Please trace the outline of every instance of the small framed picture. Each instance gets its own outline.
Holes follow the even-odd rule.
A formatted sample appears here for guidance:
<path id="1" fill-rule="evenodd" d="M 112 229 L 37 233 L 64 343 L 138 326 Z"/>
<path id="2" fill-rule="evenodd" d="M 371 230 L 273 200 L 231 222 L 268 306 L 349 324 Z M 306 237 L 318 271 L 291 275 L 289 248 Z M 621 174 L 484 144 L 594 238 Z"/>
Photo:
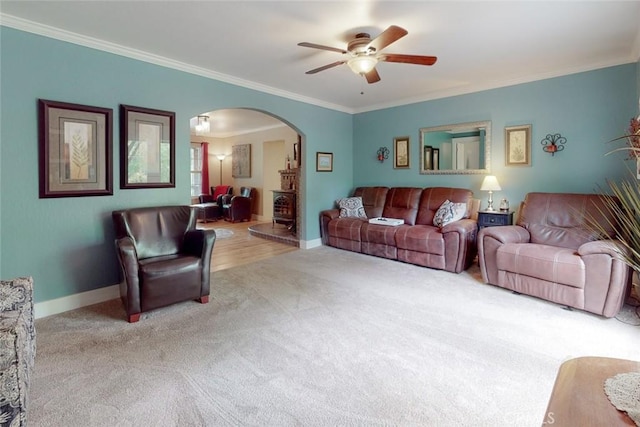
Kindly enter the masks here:
<path id="1" fill-rule="evenodd" d="M 113 195 L 112 176 L 112 121 L 113 113 L 112 109 L 45 100 L 40 99 L 38 104 L 39 110 L 39 198 L 92 196 Z"/>
<path id="2" fill-rule="evenodd" d="M 505 166 L 531 166 L 531 125 L 520 125 L 520 126 L 505 127 Z"/>
<path id="3" fill-rule="evenodd" d="M 394 138 L 394 169 L 410 169 L 410 160 L 409 137 L 407 136 L 402 137 Z"/>
<path id="4" fill-rule="evenodd" d="M 424 146 L 423 157 L 423 170 L 433 170 L 433 147 L 431 146 Z"/>
<path id="5" fill-rule="evenodd" d="M 333 172 L 333 153 L 321 152 L 316 152 L 316 171 L 321 172 Z"/>
<path id="6" fill-rule="evenodd" d="M 120 105 L 120 189 L 160 188 L 175 188 L 175 112 L 125 105 Z"/>
<path id="7" fill-rule="evenodd" d="M 439 157 L 440 149 L 438 148 L 433 148 L 432 158 L 432 162 L 433 170 L 439 170 Z"/>

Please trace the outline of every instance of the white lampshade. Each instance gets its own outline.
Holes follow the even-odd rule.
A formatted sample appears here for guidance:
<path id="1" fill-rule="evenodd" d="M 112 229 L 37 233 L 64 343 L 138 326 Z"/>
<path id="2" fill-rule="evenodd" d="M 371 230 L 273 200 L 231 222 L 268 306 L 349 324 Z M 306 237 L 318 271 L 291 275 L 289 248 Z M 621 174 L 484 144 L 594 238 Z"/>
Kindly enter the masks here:
<path id="1" fill-rule="evenodd" d="M 223 161 L 226 157 L 226 155 L 224 154 L 217 154 L 216 156 L 218 160 Z"/>
<path id="2" fill-rule="evenodd" d="M 354 73 L 359 74 L 366 74 L 370 72 L 374 68 L 378 61 L 375 56 L 367 55 L 360 55 L 352 58 L 348 61 L 348 65 Z"/>
<path id="3" fill-rule="evenodd" d="M 483 191 L 500 191 L 501 187 L 496 177 L 490 175 L 485 177 L 482 183 L 480 190 Z"/>

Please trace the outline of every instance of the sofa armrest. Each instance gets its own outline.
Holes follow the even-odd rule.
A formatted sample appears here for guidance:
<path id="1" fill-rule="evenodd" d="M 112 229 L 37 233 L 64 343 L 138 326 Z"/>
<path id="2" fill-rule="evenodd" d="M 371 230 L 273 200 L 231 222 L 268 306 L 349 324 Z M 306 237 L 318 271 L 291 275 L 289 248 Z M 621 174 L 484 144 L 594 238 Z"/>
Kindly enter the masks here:
<path id="1" fill-rule="evenodd" d="M 320 228 L 322 243 L 324 245 L 328 245 L 328 224 L 331 220 L 339 217 L 339 209 L 329 209 L 320 212 Z"/>
<path id="2" fill-rule="evenodd" d="M 445 242 L 445 270 L 452 272 L 459 273 L 468 268 L 475 258 L 477 251 L 476 239 L 477 233 L 477 222 L 472 219 L 462 219 L 448 224 L 441 228 L 441 232 Z"/>
<path id="3" fill-rule="evenodd" d="M 584 305 L 586 310 L 601 314 L 606 317 L 611 317 L 616 315 L 620 309 L 627 295 L 632 277 L 631 268 L 623 261 L 626 250 L 621 244 L 612 240 L 597 240 L 582 244 L 577 251 L 583 261 L 585 269 Z"/>
<path id="4" fill-rule="evenodd" d="M 485 227 L 479 231 L 478 238 L 478 257 L 483 281 L 494 285 L 498 284 L 497 252 L 500 246 L 509 243 L 528 243 L 530 240 L 530 233 L 524 227 L 513 225 L 511 226 Z"/>

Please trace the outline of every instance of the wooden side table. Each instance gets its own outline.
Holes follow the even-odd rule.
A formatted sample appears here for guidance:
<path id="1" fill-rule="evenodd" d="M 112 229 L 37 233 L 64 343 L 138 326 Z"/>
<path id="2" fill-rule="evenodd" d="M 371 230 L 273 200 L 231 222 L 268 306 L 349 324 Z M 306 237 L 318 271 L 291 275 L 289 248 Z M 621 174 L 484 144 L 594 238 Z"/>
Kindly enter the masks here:
<path id="1" fill-rule="evenodd" d="M 478 218 L 477 222 L 478 226 L 478 229 L 485 227 L 513 225 L 514 210 L 509 211 L 478 211 Z"/>
<path id="2" fill-rule="evenodd" d="M 565 362 L 560 366 L 546 412 L 541 425 L 570 426 L 605 426 L 609 427 L 622 426 L 635 426 L 633 420 L 625 413 L 617 410 L 610 402 L 604 391 L 604 380 L 620 373 L 631 372 L 640 372 L 640 362 L 628 360 L 602 357 L 579 357 Z"/>

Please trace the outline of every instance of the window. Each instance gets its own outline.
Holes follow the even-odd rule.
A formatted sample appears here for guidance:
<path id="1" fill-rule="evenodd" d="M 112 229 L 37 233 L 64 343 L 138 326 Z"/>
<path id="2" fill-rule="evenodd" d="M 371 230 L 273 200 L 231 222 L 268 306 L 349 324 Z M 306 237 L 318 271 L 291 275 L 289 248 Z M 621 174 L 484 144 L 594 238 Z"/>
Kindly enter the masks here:
<path id="1" fill-rule="evenodd" d="M 191 144 L 190 152 L 191 188 L 191 197 L 197 197 L 203 193 L 201 186 L 202 184 L 202 150 L 200 144 Z"/>

